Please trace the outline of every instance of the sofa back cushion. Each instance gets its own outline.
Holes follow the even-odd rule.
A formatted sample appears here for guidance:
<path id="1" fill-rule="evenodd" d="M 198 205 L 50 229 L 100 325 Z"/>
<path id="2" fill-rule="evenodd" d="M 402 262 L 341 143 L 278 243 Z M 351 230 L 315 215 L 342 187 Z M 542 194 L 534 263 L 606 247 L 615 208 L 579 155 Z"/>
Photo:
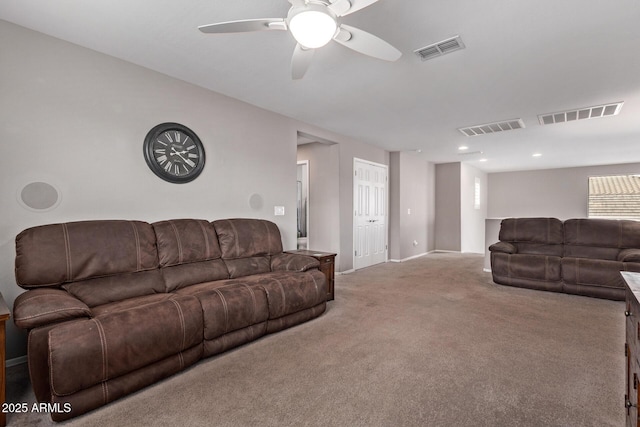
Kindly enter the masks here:
<path id="1" fill-rule="evenodd" d="M 594 258 L 606 260 L 616 260 L 621 249 L 640 248 L 640 222 L 628 220 L 590 219 L 570 219 L 565 222 L 565 257 Z"/>
<path id="2" fill-rule="evenodd" d="M 152 223 L 152 226 L 156 234 L 160 267 L 164 267 L 193 262 L 210 260 L 220 258 L 221 254 L 215 230 L 211 224 L 205 220 L 187 219 L 178 219 L 176 220 L 169 220 Z"/>
<path id="3" fill-rule="evenodd" d="M 510 218 L 502 220 L 499 235 L 499 240 L 509 242 L 515 245 L 519 253 L 524 254 L 532 254 L 558 256 L 562 256 L 563 252 L 563 223 L 559 219 L 553 218 Z"/>
<path id="4" fill-rule="evenodd" d="M 258 219 L 225 219 L 212 222 L 218 237 L 223 259 L 229 271 L 231 278 L 263 273 L 270 271 L 270 256 L 283 252 L 281 236 L 277 225 L 270 221 Z"/>
<path id="5" fill-rule="evenodd" d="M 129 274 L 158 269 L 158 263 L 155 234 L 150 224 L 139 221 L 111 220 L 96 220 L 46 225 L 30 228 L 23 231 L 16 237 L 16 249 L 15 272 L 17 284 L 26 289 L 60 285 L 64 283 L 75 282 L 123 274 Z M 153 289 L 141 289 L 137 292 L 153 293 Z"/>
<path id="6" fill-rule="evenodd" d="M 159 257 L 159 261 L 168 292 L 193 284 L 229 278 L 229 274 L 225 265 L 221 258 L 221 252 L 216 232 L 212 224 L 206 220 L 186 219 L 179 219 L 156 222 L 152 224 L 156 234 Z"/>

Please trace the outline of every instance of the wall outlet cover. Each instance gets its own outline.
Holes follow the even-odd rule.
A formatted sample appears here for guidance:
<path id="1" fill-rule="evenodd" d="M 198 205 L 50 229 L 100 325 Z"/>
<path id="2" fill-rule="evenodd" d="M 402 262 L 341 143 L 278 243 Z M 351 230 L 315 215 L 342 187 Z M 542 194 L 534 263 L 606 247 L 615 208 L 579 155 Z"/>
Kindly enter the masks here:
<path id="1" fill-rule="evenodd" d="M 283 206 L 274 206 L 274 215 L 277 216 L 284 216 L 285 214 L 285 207 Z"/>

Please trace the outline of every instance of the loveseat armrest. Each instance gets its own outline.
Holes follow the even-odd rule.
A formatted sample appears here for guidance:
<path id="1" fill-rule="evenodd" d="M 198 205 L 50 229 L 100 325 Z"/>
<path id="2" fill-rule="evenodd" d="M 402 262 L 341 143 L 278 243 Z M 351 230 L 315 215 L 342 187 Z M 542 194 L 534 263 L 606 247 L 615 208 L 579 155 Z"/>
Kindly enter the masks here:
<path id="1" fill-rule="evenodd" d="M 292 271 L 303 272 L 313 268 L 318 268 L 320 264 L 318 260 L 309 256 L 297 254 L 283 253 L 272 256 L 271 261 L 271 271 Z"/>
<path id="2" fill-rule="evenodd" d="M 509 254 L 513 254 L 517 253 L 517 247 L 514 245 L 508 242 L 501 241 L 491 245 L 489 248 L 489 251 L 494 252 L 500 252 Z"/>
<path id="3" fill-rule="evenodd" d="M 640 249 L 630 248 L 632 249 L 624 249 L 620 251 L 618 255 L 617 260 L 623 262 L 636 262 L 640 263 Z"/>
<path id="4" fill-rule="evenodd" d="M 38 327 L 50 324 L 78 318 L 91 318 L 92 314 L 90 308 L 84 303 L 65 291 L 60 289 L 46 288 L 40 288 L 27 291 L 19 295 L 15 300 L 13 309 L 14 319 L 14 323 L 20 328 L 29 330 Z"/>

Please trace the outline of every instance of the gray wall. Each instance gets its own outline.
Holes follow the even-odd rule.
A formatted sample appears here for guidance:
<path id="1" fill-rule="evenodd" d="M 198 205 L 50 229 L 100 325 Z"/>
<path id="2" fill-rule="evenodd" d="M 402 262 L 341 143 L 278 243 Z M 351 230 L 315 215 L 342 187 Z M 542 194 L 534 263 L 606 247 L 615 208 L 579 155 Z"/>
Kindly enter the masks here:
<path id="1" fill-rule="evenodd" d="M 436 188 L 435 197 L 435 247 L 437 250 L 456 251 L 461 251 L 461 163 L 446 163 L 435 165 L 435 184 Z"/>
<path id="2" fill-rule="evenodd" d="M 2 53 L 0 111 L 0 133 L 4 146 L 12 155 L 1 155 L 0 205 L 0 290 L 10 306 L 21 291 L 16 285 L 13 270 L 15 255 L 14 238 L 22 229 L 41 224 L 91 219 L 136 219 L 148 221 L 185 217 L 212 219 L 231 217 L 258 217 L 273 220 L 281 229 L 285 249 L 296 248 L 296 143 L 298 130 L 338 142 L 338 159 L 326 172 L 339 175 L 338 205 L 326 206 L 332 218 L 330 248 L 347 255 L 338 263 L 338 272 L 352 268 L 352 220 L 353 156 L 388 165 L 388 153 L 383 150 L 256 107 L 149 70 L 0 20 L 0 49 Z M 156 177 L 147 167 L 142 154 L 142 141 L 153 125 L 173 120 L 189 127 L 203 140 L 208 162 L 199 178 L 188 184 L 169 184 Z M 59 189 L 63 200 L 54 210 L 36 212 L 23 208 L 17 199 L 22 187 L 33 181 L 48 182 Z M 7 334 L 8 359 L 25 354 L 26 335 L 9 323 Z M 259 195 L 264 201 L 259 209 L 248 206 L 251 195 Z M 272 211 L 277 204 L 285 207 L 285 215 L 276 217 Z"/>
<path id="3" fill-rule="evenodd" d="M 435 191 L 435 166 L 413 153 L 409 152 L 391 152 L 390 157 L 390 198 L 391 202 L 390 221 L 390 247 L 389 259 L 394 260 L 402 260 L 426 253 L 434 249 L 435 245 L 434 227 L 435 217 L 434 195 Z"/>
<path id="4" fill-rule="evenodd" d="M 339 213 L 339 144 L 330 145 L 319 143 L 310 143 L 298 146 L 297 155 L 298 160 L 309 160 L 309 249 L 314 250 L 339 253 L 339 232 L 340 228 Z"/>
<path id="5" fill-rule="evenodd" d="M 389 152 L 382 149 L 344 136 L 338 135 L 312 125 L 295 121 L 297 129 L 305 134 L 312 135 L 319 138 L 319 140 L 336 142 L 337 147 L 332 149 L 338 151 L 337 161 L 332 154 L 334 165 L 325 165 L 332 170 L 336 163 L 338 167 L 339 195 L 339 203 L 331 208 L 339 210 L 339 250 L 336 262 L 336 270 L 340 272 L 353 270 L 353 221 L 354 215 L 353 210 L 354 158 L 361 159 L 385 165 L 389 165 Z"/>
<path id="6" fill-rule="evenodd" d="M 499 223 L 501 218 L 512 217 L 555 217 L 563 220 L 573 218 L 585 218 L 588 214 L 588 177 L 622 174 L 633 174 L 640 173 L 640 163 L 568 168 L 529 171 L 494 173 L 488 174 L 488 185 L 490 189 L 488 200 L 488 218 L 485 225 L 485 247 L 498 241 Z M 490 270 L 490 254 L 486 249 L 484 267 Z"/>
<path id="7" fill-rule="evenodd" d="M 273 220 L 281 229 L 285 248 L 294 248 L 296 243 L 295 187 L 296 173 L 296 124 L 290 119 L 96 52 L 0 21 L 0 43 L 2 54 L 0 112 L 0 131 L 5 152 L 0 158 L 1 181 L 0 274 L 1 291 L 10 306 L 21 291 L 16 285 L 13 273 L 15 235 L 22 229 L 41 224 L 89 219 L 137 219 L 149 221 L 185 217 L 212 219 L 228 217 L 259 217 Z M 189 127 L 202 139 L 207 155 L 207 163 L 199 178 L 188 184 L 169 184 L 156 177 L 145 164 L 141 145 L 146 134 L 153 126 L 166 121 L 176 121 Z M 54 184 L 61 193 L 62 201 L 55 209 L 43 212 L 28 211 L 17 202 L 18 194 L 25 185 L 35 180 Z M 8 328 L 8 359 L 24 354 L 25 335 L 10 324 Z M 261 196 L 264 202 L 260 209 L 251 209 L 248 198 L 253 194 Z M 275 205 L 285 206 L 286 216 L 274 217 L 273 211 Z"/>
<path id="8" fill-rule="evenodd" d="M 461 252 L 484 253 L 485 249 L 485 221 L 487 214 L 487 197 L 488 189 L 487 185 L 488 179 L 486 173 L 472 166 L 462 163 L 461 166 L 461 185 L 460 189 L 461 203 L 461 210 L 460 214 L 461 218 Z M 479 209 L 475 209 L 475 182 L 477 177 L 480 182 L 480 202 Z"/>
<path id="9" fill-rule="evenodd" d="M 569 168 L 514 172 L 492 173 L 488 175 L 488 185 L 490 189 L 488 201 L 488 217 L 492 218 L 513 217 L 531 217 L 535 216 L 550 217 L 556 217 L 562 220 L 572 218 L 586 217 L 588 213 L 588 176 L 640 173 L 640 163 L 628 164 Z"/>

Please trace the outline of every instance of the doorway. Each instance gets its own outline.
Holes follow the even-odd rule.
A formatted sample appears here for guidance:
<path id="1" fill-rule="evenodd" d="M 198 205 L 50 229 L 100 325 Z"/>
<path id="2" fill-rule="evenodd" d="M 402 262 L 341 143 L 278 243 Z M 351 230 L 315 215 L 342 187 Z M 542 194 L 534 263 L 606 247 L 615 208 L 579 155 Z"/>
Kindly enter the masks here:
<path id="1" fill-rule="evenodd" d="M 354 260 L 353 265 L 356 270 L 387 261 L 388 197 L 388 166 L 354 158 Z"/>

